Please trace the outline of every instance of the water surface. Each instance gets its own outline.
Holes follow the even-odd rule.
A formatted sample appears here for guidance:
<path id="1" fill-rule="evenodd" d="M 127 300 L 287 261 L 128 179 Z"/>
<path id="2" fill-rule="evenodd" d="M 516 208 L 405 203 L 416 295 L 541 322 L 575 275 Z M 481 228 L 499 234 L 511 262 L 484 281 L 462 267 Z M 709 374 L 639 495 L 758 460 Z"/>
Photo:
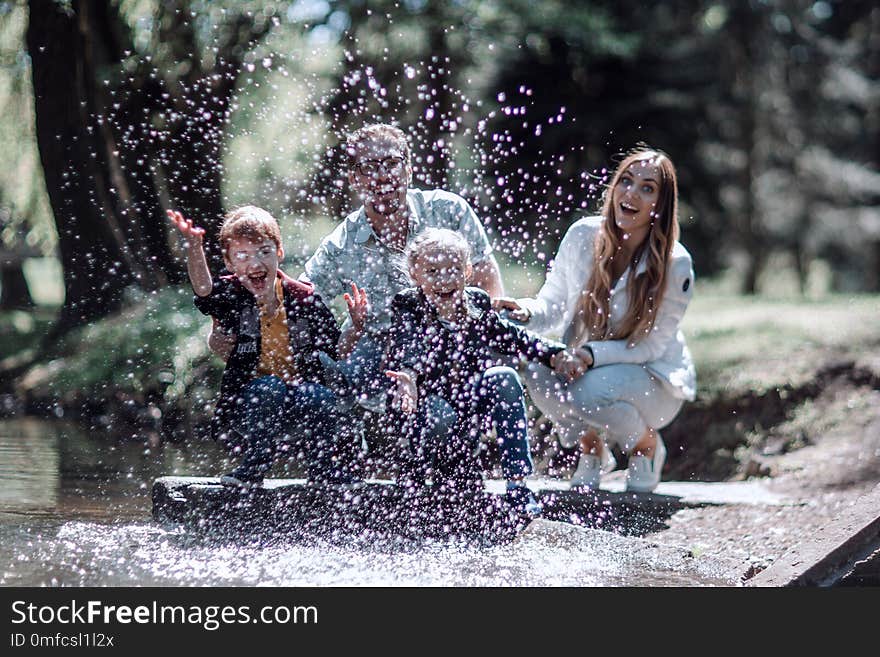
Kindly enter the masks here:
<path id="1" fill-rule="evenodd" d="M 721 565 L 688 557 L 679 549 L 666 548 L 635 539 L 561 523 L 536 520 L 512 543 L 487 546 L 461 541 L 420 541 L 347 537 L 344 541 L 313 537 L 304 543 L 279 537 L 268 544 L 242 544 L 195 536 L 175 527 L 163 527 L 151 521 L 151 482 L 160 475 L 216 475 L 229 465 L 212 442 L 194 446 L 158 445 L 148 436 L 120 436 L 87 433 L 67 423 L 29 420 L 0 421 L 0 586 L 204 586 L 208 585 L 285 586 L 725 586 L 734 584 Z"/>

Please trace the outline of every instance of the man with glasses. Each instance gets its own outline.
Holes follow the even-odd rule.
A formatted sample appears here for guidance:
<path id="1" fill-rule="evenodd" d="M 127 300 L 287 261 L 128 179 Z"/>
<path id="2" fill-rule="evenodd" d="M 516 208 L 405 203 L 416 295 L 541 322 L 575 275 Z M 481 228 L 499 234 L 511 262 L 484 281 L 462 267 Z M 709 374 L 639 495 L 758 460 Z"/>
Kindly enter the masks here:
<path id="1" fill-rule="evenodd" d="M 381 370 L 381 362 L 391 321 L 391 303 L 396 294 L 411 285 L 403 263 L 403 251 L 412 239 L 426 227 L 448 228 L 460 232 L 470 244 L 474 273 L 470 284 L 484 288 L 492 298 L 504 294 L 500 272 L 484 227 L 466 200 L 455 194 L 439 189 L 429 191 L 411 188 L 412 168 L 409 144 L 403 131 L 388 124 L 368 124 L 350 135 L 345 145 L 349 163 L 348 182 L 363 203 L 327 236 L 306 264 L 302 279 L 313 283 L 318 294 L 328 301 L 350 291 L 365 290 L 369 300 L 366 321 L 351 355 L 340 367 L 362 406 L 380 415 L 384 410 L 384 393 L 388 379 Z M 343 334 L 352 331 L 350 317 L 343 328 Z"/>
<path id="2" fill-rule="evenodd" d="M 328 301 L 356 287 L 366 291 L 369 303 L 365 327 L 349 360 L 353 370 L 348 372 L 364 406 L 378 411 L 383 403 L 381 392 L 388 384 L 380 368 L 386 336 L 391 324 L 391 302 L 396 294 L 411 285 L 402 262 L 403 252 L 407 244 L 426 227 L 448 228 L 460 232 L 471 246 L 474 272 L 471 284 L 483 288 L 494 298 L 504 292 L 500 273 L 484 228 L 467 201 L 455 194 L 440 189 L 428 191 L 411 188 L 412 170 L 409 145 L 405 133 L 396 127 L 385 124 L 368 124 L 350 135 L 345 145 L 349 163 L 348 182 L 363 203 L 328 235 L 305 265 L 305 271 L 301 278 L 312 283 L 319 294 Z M 350 317 L 343 328 L 343 334 L 350 330 Z"/>
<path id="3" fill-rule="evenodd" d="M 385 124 L 369 124 L 349 136 L 345 147 L 349 162 L 348 182 L 363 203 L 324 239 L 313 256 L 306 262 L 304 278 L 311 282 L 326 301 L 350 290 L 352 282 L 367 291 L 372 310 L 369 322 L 373 328 L 389 326 L 391 301 L 396 293 L 411 285 L 401 268 L 400 258 L 407 243 L 427 226 L 453 229 L 461 233 L 471 246 L 474 268 L 473 285 L 483 288 L 494 298 L 503 293 L 500 273 L 484 228 L 467 201 L 455 194 L 442 190 L 425 191 L 408 187 L 412 181 L 410 150 L 406 136 L 399 128 Z"/>

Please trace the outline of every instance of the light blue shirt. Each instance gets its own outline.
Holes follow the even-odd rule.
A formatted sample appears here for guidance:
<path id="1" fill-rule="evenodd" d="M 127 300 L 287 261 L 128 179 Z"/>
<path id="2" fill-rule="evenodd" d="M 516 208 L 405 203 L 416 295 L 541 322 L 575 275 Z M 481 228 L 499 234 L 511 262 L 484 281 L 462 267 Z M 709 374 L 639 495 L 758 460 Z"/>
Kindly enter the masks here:
<path id="1" fill-rule="evenodd" d="M 317 293 L 328 303 L 342 293 L 350 292 L 352 282 L 366 290 L 371 306 L 371 314 L 366 325 L 373 330 L 384 330 L 391 325 L 391 302 L 397 293 L 412 285 L 406 269 L 403 251 L 392 248 L 379 241 L 367 217 L 365 210 L 362 206 L 353 212 L 323 240 L 313 256 L 306 262 L 303 277 L 314 284 Z M 446 228 L 459 231 L 471 247 L 471 263 L 477 263 L 488 258 L 493 251 L 485 230 L 468 202 L 458 195 L 440 189 L 428 191 L 411 189 L 406 192 L 409 215 L 408 243 L 426 227 Z"/>

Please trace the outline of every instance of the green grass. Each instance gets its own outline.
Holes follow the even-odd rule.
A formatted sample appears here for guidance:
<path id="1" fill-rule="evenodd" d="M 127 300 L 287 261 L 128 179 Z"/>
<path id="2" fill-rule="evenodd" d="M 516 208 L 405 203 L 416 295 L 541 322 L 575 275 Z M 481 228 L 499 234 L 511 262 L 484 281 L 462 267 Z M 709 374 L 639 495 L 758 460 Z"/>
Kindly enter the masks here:
<path id="1" fill-rule="evenodd" d="M 712 396 L 724 390 L 763 390 L 788 384 L 798 385 L 810 377 L 831 357 L 858 359 L 867 354 L 880 352 L 880 295 L 856 294 L 818 294 L 808 297 L 786 295 L 782 286 L 774 295 L 743 296 L 730 292 L 735 286 L 728 275 L 720 280 L 701 280 L 681 326 L 696 364 L 700 397 Z M 511 296 L 534 296 L 544 281 L 544 267 L 528 267 L 499 253 L 498 258 L 507 292 Z"/>
<path id="2" fill-rule="evenodd" d="M 818 299 L 794 299 L 721 295 L 696 295 L 689 308 L 682 327 L 696 364 L 701 393 L 711 394 L 723 388 L 760 390 L 782 385 L 802 383 L 831 357 L 858 359 L 877 350 L 880 342 L 880 295 L 833 295 Z"/>

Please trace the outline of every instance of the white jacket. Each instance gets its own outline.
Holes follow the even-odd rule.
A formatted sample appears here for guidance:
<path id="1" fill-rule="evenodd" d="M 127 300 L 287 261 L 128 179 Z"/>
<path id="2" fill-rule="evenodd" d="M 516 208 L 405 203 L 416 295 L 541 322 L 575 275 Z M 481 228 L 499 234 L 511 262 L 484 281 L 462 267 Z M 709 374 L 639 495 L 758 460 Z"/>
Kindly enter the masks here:
<path id="1" fill-rule="evenodd" d="M 592 349 L 595 367 L 617 363 L 644 364 L 649 371 L 666 383 L 675 396 L 682 399 L 694 400 L 696 392 L 696 374 L 692 359 L 679 325 L 693 294 L 694 275 L 691 256 L 681 243 L 675 242 L 667 275 L 665 293 L 652 332 L 630 348 L 627 339 L 591 341 L 585 344 Z M 518 299 L 519 304 L 531 312 L 528 328 L 540 333 L 568 337 L 580 295 L 587 283 L 592 269 L 594 241 L 604 219 L 600 217 L 589 217 L 577 221 L 567 231 L 536 299 Z M 631 271 L 628 267 L 611 291 L 610 321 L 612 330 L 618 328 L 625 316 L 629 301 L 626 286 Z M 647 263 L 643 256 L 635 271 L 640 274 L 645 271 Z"/>

